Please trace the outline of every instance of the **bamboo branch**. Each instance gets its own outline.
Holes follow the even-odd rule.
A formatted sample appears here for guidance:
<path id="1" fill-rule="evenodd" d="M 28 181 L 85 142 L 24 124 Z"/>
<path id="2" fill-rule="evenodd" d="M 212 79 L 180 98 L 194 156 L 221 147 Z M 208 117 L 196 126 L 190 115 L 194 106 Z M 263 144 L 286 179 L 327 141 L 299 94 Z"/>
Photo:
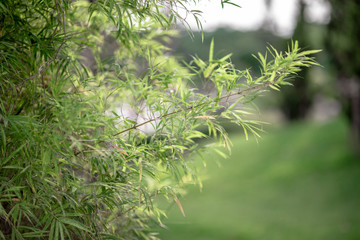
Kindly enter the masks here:
<path id="1" fill-rule="evenodd" d="M 195 108 L 200 107 L 211 102 L 213 102 L 216 100 L 220 101 L 227 98 L 240 95 L 244 96 L 249 93 L 256 92 L 262 89 L 264 89 L 268 87 L 272 84 L 275 84 L 279 78 L 279 75 L 274 81 L 274 83 L 272 83 L 268 81 L 260 85 L 254 86 L 250 88 L 231 93 L 228 94 L 218 99 L 213 99 L 208 102 L 202 103 L 195 106 L 191 106 L 186 108 L 185 111 L 189 111 Z M 167 117 L 181 112 L 185 109 L 181 109 L 176 111 L 169 113 L 163 115 L 155 118 L 150 119 L 142 123 L 138 124 L 112 135 L 112 136 L 116 136 L 129 131 L 137 128 L 154 121 L 162 119 Z"/>
<path id="2" fill-rule="evenodd" d="M 60 51 L 63 46 L 64 46 L 65 42 L 64 40 L 56 51 L 55 54 L 55 56 L 51 59 L 41 64 L 37 71 L 34 75 L 30 77 L 25 79 L 22 83 L 22 84 L 26 81 L 33 79 L 45 72 L 48 69 L 52 62 L 54 62 L 58 57 Z"/>

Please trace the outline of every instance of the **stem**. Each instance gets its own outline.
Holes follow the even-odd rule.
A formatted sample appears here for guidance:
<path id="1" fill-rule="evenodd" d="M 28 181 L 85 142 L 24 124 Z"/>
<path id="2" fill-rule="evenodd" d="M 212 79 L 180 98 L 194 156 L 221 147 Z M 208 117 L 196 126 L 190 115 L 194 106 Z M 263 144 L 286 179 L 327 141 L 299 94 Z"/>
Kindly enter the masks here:
<path id="1" fill-rule="evenodd" d="M 49 67 L 58 57 L 60 51 L 64 45 L 65 43 L 65 41 L 63 41 L 60 45 L 58 49 L 55 52 L 55 56 L 51 59 L 50 60 L 45 62 L 41 64 L 36 73 L 32 76 L 25 79 L 20 85 L 23 85 L 24 82 L 35 78 L 37 77 L 46 71 Z"/>
<path id="2" fill-rule="evenodd" d="M 240 91 L 234 93 L 230 93 L 218 99 L 219 101 L 233 96 L 241 95 L 245 96 L 245 94 L 255 92 L 261 89 L 266 88 L 272 84 L 268 81 L 264 83 L 244 90 L 238 90 Z M 179 113 L 183 111 L 183 109 L 182 109 L 169 113 L 163 115 L 155 118 L 150 119 L 142 123 L 138 124 L 112 135 L 112 136 L 116 136 L 129 131 L 137 128 L 153 121 L 162 119 L 175 114 Z M 194 106 L 188 107 L 184 110 L 186 111 L 190 111 L 194 108 L 200 107 L 211 102 L 213 102 L 217 99 L 213 99 L 208 102 L 202 103 Z M 274 85 L 276 82 L 278 78 L 279 80 L 279 77 L 277 77 L 274 81 Z"/>

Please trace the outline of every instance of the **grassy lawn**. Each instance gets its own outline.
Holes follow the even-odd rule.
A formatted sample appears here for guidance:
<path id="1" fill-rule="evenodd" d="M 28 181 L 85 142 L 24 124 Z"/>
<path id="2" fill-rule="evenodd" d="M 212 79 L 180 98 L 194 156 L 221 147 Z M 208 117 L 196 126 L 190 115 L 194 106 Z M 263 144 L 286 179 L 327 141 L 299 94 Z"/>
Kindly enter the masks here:
<path id="1" fill-rule="evenodd" d="M 189 187 L 188 194 L 180 200 L 187 216 L 183 217 L 176 204 L 172 205 L 168 213 L 168 218 L 164 222 L 169 229 L 159 229 L 161 239 L 168 240 L 203 240 L 267 239 L 305 240 L 316 239 L 336 240 L 343 239 L 360 239 L 360 160 L 350 153 L 347 138 L 347 128 L 345 122 L 339 119 L 327 124 L 298 123 L 264 134 L 258 145 L 253 138 L 247 143 L 242 135 L 232 135 L 232 141 L 234 145 L 231 157 L 221 161 L 222 167 L 217 166 L 218 155 L 211 151 L 204 155 L 209 165 L 204 172 L 205 179 L 202 193 L 195 187 Z"/>

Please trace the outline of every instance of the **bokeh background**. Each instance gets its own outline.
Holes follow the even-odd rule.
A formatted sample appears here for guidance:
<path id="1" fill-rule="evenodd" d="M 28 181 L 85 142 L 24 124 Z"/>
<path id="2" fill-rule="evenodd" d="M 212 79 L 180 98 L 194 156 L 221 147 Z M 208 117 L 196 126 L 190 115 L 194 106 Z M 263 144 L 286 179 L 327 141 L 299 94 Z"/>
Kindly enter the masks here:
<path id="1" fill-rule="evenodd" d="M 215 53 L 219 58 L 233 52 L 232 61 L 239 69 L 249 68 L 256 76 L 259 72 L 258 62 L 250 55 L 259 52 L 264 53 L 269 43 L 279 50 L 286 50 L 291 40 L 298 40 L 303 49 L 323 49 L 315 58 L 323 67 L 314 67 L 305 70 L 293 81 L 294 87 L 284 87 L 281 92 L 273 91 L 255 101 L 261 113 L 259 118 L 272 124 L 265 127 L 266 131 L 258 141 L 252 138 L 247 142 L 240 129 L 227 124 L 233 145 L 231 156 L 225 159 L 211 149 L 203 155 L 208 165 L 201 172 L 203 187 L 200 192 L 199 186 L 188 186 L 186 194 L 180 200 L 186 216 L 183 216 L 177 204 L 168 204 L 167 214 L 168 218 L 164 220 L 165 227 L 159 229 L 161 238 L 166 240 L 179 239 L 209 240 L 216 239 L 250 239 L 360 239 L 360 95 L 360 1 L 353 0 L 233 0 L 241 9 L 227 5 L 221 10 L 220 0 L 204 1 L 193 8 L 203 11 L 204 29 L 204 41 L 199 32 L 195 31 L 193 39 L 184 30 L 172 43 L 172 53 L 189 61 L 194 54 L 207 59 L 211 39 L 215 40 Z M 188 22 L 196 31 L 196 23 L 189 18 Z M 200 89 L 202 83 L 195 83 Z"/>

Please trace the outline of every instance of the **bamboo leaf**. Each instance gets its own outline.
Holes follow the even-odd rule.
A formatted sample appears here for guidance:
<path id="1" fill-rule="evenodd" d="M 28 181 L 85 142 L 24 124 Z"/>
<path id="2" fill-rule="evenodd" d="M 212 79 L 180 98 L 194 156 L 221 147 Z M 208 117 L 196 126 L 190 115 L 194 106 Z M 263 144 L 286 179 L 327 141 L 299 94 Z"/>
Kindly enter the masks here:
<path id="1" fill-rule="evenodd" d="M 312 54 L 316 54 L 317 53 L 322 52 L 322 50 L 307 50 L 309 51 L 304 51 L 300 53 L 300 56 L 304 56 Z"/>
<path id="2" fill-rule="evenodd" d="M 0 163 L 1 166 L 5 165 L 8 161 L 9 161 L 20 151 L 28 144 L 26 143 L 24 143 L 21 145 L 15 150 L 7 157 L 2 161 Z"/>
<path id="3" fill-rule="evenodd" d="M 81 230 L 83 230 L 87 232 L 89 232 L 89 231 L 88 227 L 87 227 L 83 224 L 73 219 L 63 217 L 59 218 L 60 219 L 58 220 L 62 223 L 70 225 Z"/>
<path id="4" fill-rule="evenodd" d="M 214 47 L 214 38 L 212 38 L 210 46 L 209 55 L 209 63 L 212 63 L 213 59 Z"/>

